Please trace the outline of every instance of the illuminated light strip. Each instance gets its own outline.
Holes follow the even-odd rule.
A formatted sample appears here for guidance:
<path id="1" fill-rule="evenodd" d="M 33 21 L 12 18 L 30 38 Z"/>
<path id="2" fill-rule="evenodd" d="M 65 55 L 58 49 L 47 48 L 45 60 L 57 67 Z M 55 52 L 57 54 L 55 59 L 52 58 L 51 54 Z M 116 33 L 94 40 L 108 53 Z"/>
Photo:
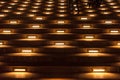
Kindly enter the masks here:
<path id="1" fill-rule="evenodd" d="M 94 39 L 94 36 L 90 35 L 92 36 L 85 36 L 86 39 Z"/>
<path id="2" fill-rule="evenodd" d="M 0 17 L 5 17 L 5 14 L 0 14 Z"/>
<path id="3" fill-rule="evenodd" d="M 105 69 L 93 69 L 93 72 L 105 72 Z"/>
<path id="4" fill-rule="evenodd" d="M 119 30 L 110 30 L 111 33 L 119 33 Z"/>
<path id="5" fill-rule="evenodd" d="M 28 49 L 24 49 L 23 48 L 22 53 L 32 53 L 32 50 Z"/>
<path id="6" fill-rule="evenodd" d="M 8 23 L 13 24 L 17 24 L 19 22 L 17 21 L 11 21 Z"/>
<path id="7" fill-rule="evenodd" d="M 66 31 L 62 30 L 57 30 L 57 33 L 64 33 Z"/>
<path id="8" fill-rule="evenodd" d="M 58 16 L 62 17 L 66 16 L 64 14 L 59 14 Z"/>
<path id="9" fill-rule="evenodd" d="M 38 37 L 36 36 L 27 36 L 28 39 L 36 39 Z"/>
<path id="10" fill-rule="evenodd" d="M 81 20 L 88 20 L 88 18 L 86 17 L 81 17 Z"/>
<path id="11" fill-rule="evenodd" d="M 3 42 L 0 42 L 0 45 L 3 45 Z"/>
<path id="12" fill-rule="evenodd" d="M 3 10 L 3 12 L 10 12 L 10 10 Z"/>
<path id="13" fill-rule="evenodd" d="M 40 25 L 32 25 L 33 28 L 40 28 Z"/>
<path id="14" fill-rule="evenodd" d="M 22 14 L 24 12 L 15 12 L 15 14 Z"/>
<path id="15" fill-rule="evenodd" d="M 83 25 L 83 28 L 90 28 L 92 26 L 88 25 Z"/>
<path id="16" fill-rule="evenodd" d="M 120 42 L 119 43 L 118 41 L 117 46 L 120 46 Z"/>
<path id="17" fill-rule="evenodd" d="M 89 53 L 98 53 L 100 51 L 98 50 L 88 50 Z"/>
<path id="18" fill-rule="evenodd" d="M 66 22 L 64 21 L 59 21 L 56 23 L 60 24 L 64 24 Z"/>
<path id="19" fill-rule="evenodd" d="M 3 30 L 3 33 L 11 33 L 13 31 L 9 30 Z"/>
<path id="20" fill-rule="evenodd" d="M 58 42 L 60 43 L 55 43 L 56 46 L 64 46 L 66 44 L 64 43 L 60 42 L 62 43 Z"/>
<path id="21" fill-rule="evenodd" d="M 43 18 L 41 17 L 36 17 L 36 20 L 43 20 Z"/>
<path id="22" fill-rule="evenodd" d="M 106 24 L 112 24 L 114 22 L 110 21 L 105 21 Z"/>
<path id="23" fill-rule="evenodd" d="M 16 68 L 15 70 L 14 68 L 14 72 L 25 72 L 27 70 L 25 69 L 20 69 Z"/>
<path id="24" fill-rule="evenodd" d="M 36 14 L 30 14 L 27 16 L 32 17 L 36 16 L 34 15 Z"/>

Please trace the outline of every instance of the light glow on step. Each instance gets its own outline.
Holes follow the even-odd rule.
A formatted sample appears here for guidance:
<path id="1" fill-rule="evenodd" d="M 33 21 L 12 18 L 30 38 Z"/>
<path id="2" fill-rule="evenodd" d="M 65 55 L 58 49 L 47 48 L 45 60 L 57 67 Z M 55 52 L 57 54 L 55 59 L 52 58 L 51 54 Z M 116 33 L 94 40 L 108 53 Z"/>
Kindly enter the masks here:
<path id="1" fill-rule="evenodd" d="M 86 17 L 82 17 L 79 19 L 84 20 L 88 20 L 88 18 Z"/>
<path id="2" fill-rule="evenodd" d="M 114 22 L 112 21 L 109 20 L 105 21 L 105 24 L 112 24 Z"/>
<path id="3" fill-rule="evenodd" d="M 57 42 L 56 41 L 55 46 L 65 46 L 65 43 L 61 42 Z"/>
<path id="4" fill-rule="evenodd" d="M 4 32 L 2 33 L 12 33 L 12 31 L 7 29 L 2 31 Z"/>
<path id="5" fill-rule="evenodd" d="M 38 37 L 34 35 L 30 35 L 26 37 L 29 39 L 36 39 Z"/>
<path id="6" fill-rule="evenodd" d="M 9 23 L 12 24 L 18 24 L 18 21 L 16 20 L 10 20 Z"/>
<path id="7" fill-rule="evenodd" d="M 22 49 L 22 53 L 32 53 L 34 51 L 31 49 Z"/>
<path id="8" fill-rule="evenodd" d="M 58 24 L 64 24 L 66 22 L 64 21 L 57 21 Z"/>
<path id="9" fill-rule="evenodd" d="M 26 72 L 26 69 L 22 68 L 16 68 L 15 67 L 14 72 Z"/>
<path id="10" fill-rule="evenodd" d="M 66 31 L 62 30 L 58 30 L 55 32 L 60 33 L 64 33 Z"/>
<path id="11" fill-rule="evenodd" d="M 86 34 L 85 39 L 94 39 L 96 37 L 92 35 L 87 35 Z"/>
<path id="12" fill-rule="evenodd" d="M 119 33 L 119 30 L 110 30 L 110 33 Z"/>
<path id="13" fill-rule="evenodd" d="M 87 51 L 90 53 L 99 53 L 99 50 L 95 49 L 91 49 Z"/>
<path id="14" fill-rule="evenodd" d="M 107 71 L 104 69 L 93 69 L 93 72 L 98 73 Z"/>
<path id="15" fill-rule="evenodd" d="M 1 40 L 0 43 L 0 45 L 3 45 L 4 44 Z"/>

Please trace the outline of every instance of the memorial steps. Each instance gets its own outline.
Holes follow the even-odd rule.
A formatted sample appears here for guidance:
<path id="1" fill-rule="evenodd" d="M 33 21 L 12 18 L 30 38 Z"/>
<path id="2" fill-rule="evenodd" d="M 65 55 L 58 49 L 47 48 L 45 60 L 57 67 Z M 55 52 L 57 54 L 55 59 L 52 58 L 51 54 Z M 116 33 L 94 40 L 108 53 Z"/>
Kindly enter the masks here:
<path id="1" fill-rule="evenodd" d="M 0 79 L 3 80 L 120 80 L 120 35 L 120 27 L 119 23 L 120 13 L 120 0 L 104 0 L 104 1 L 99 8 L 95 8 L 87 6 L 88 0 L 80 0 L 79 5 L 79 13 L 75 3 L 73 5 L 73 9 L 70 8 L 67 0 L 10 0 L 1 0 L 0 3 Z"/>

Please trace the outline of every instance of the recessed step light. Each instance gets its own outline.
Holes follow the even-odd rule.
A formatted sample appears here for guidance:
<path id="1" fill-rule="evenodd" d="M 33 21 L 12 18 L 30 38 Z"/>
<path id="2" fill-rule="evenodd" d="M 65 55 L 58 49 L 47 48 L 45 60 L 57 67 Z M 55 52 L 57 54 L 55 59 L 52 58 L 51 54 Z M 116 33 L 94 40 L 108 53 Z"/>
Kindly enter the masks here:
<path id="1" fill-rule="evenodd" d="M 11 33 L 13 31 L 9 30 L 5 29 L 7 30 L 3 30 L 3 33 Z"/>
<path id="2" fill-rule="evenodd" d="M 38 37 L 34 35 L 30 35 L 26 37 L 29 39 L 36 39 Z"/>
<path id="3" fill-rule="evenodd" d="M 56 41 L 55 46 L 64 46 L 66 44 L 62 42 L 57 42 Z"/>
<path id="4" fill-rule="evenodd" d="M 64 33 L 66 31 L 62 30 L 58 30 L 55 32 L 60 33 Z"/>
<path id="5" fill-rule="evenodd" d="M 12 71 L 17 72 L 26 72 L 26 69 L 24 68 L 14 68 L 14 70 Z"/>
<path id="6" fill-rule="evenodd" d="M 93 69 L 93 72 L 105 72 L 107 70 L 103 69 Z"/>
<path id="7" fill-rule="evenodd" d="M 33 52 L 32 49 L 22 49 L 22 53 L 32 53 Z"/>
<path id="8" fill-rule="evenodd" d="M 64 21 L 57 21 L 58 24 L 64 24 L 66 22 Z"/>
<path id="9" fill-rule="evenodd" d="M 96 37 L 92 35 L 87 35 L 86 34 L 85 39 L 94 39 Z"/>
<path id="10" fill-rule="evenodd" d="M 112 24 L 114 22 L 112 21 L 109 20 L 105 21 L 105 24 Z"/>
<path id="11" fill-rule="evenodd" d="M 90 53 L 99 53 L 99 50 L 95 49 L 91 49 L 87 51 Z"/>

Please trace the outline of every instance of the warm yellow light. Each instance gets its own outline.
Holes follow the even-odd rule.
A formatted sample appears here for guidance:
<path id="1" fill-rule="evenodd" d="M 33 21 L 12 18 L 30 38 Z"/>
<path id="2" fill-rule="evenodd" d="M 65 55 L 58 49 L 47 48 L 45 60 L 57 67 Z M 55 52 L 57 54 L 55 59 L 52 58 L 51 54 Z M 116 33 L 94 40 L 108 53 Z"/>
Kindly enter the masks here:
<path id="1" fill-rule="evenodd" d="M 9 30 L 3 30 L 3 33 L 11 33 L 13 31 Z"/>
<path id="2" fill-rule="evenodd" d="M 7 2 L 1 1 L 0 3 L 3 4 Z"/>
<path id="3" fill-rule="evenodd" d="M 66 31 L 62 30 L 58 30 L 55 32 L 60 33 L 64 33 Z"/>
<path id="4" fill-rule="evenodd" d="M 84 25 L 81 27 L 86 28 L 91 28 L 91 25 Z"/>
<path id="5" fill-rule="evenodd" d="M 3 45 L 4 44 L 1 40 L 0 43 L 0 45 Z"/>
<path id="6" fill-rule="evenodd" d="M 119 43 L 118 41 L 117 46 L 120 46 L 120 42 Z"/>
<path id="7" fill-rule="evenodd" d="M 58 24 L 64 24 L 66 22 L 64 21 L 57 21 Z"/>
<path id="8" fill-rule="evenodd" d="M 93 72 L 105 72 L 105 69 L 93 69 Z"/>
<path id="9" fill-rule="evenodd" d="M 36 39 L 38 37 L 34 35 L 30 35 L 26 37 L 29 39 Z"/>
<path id="10" fill-rule="evenodd" d="M 19 15 L 23 13 L 24 12 L 14 12 L 14 13 Z"/>
<path id="11" fill-rule="evenodd" d="M 22 10 L 20 11 L 26 10 L 26 8 L 18 8 L 18 10 Z"/>
<path id="12" fill-rule="evenodd" d="M 95 17 L 97 15 L 95 14 L 89 14 L 90 17 Z"/>
<path id="13" fill-rule="evenodd" d="M 120 10 L 115 10 L 115 12 L 120 12 Z"/>
<path id="14" fill-rule="evenodd" d="M 40 25 L 32 25 L 32 28 L 40 28 Z"/>
<path id="15" fill-rule="evenodd" d="M 39 20 L 43 20 L 43 17 L 37 17 L 34 19 Z"/>
<path id="16" fill-rule="evenodd" d="M 52 10 L 52 8 L 44 8 L 49 11 L 50 10 Z"/>
<path id="17" fill-rule="evenodd" d="M 20 0 L 11 0 L 14 2 L 18 2 Z"/>
<path id="18" fill-rule="evenodd" d="M 62 14 L 57 15 L 60 17 L 64 17 L 66 15 Z"/>
<path id="19" fill-rule="evenodd" d="M 100 10 L 107 10 L 107 8 L 100 8 Z"/>
<path id="20" fill-rule="evenodd" d="M 7 15 L 3 14 L 0 14 L 0 17 L 5 17 Z"/>
<path id="21" fill-rule="evenodd" d="M 59 8 L 63 9 L 67 7 L 64 6 L 60 6 Z"/>
<path id="22" fill-rule="evenodd" d="M 87 51 L 90 53 L 98 53 L 99 51 L 100 50 L 91 49 Z"/>
<path id="23" fill-rule="evenodd" d="M 8 9 L 4 10 L 2 11 L 4 12 L 10 12 L 10 10 L 6 10 Z"/>
<path id="24" fill-rule="evenodd" d="M 32 6 L 32 8 L 39 8 L 39 6 Z"/>
<path id="25" fill-rule="evenodd" d="M 50 4 L 55 3 L 51 1 L 50 1 L 46 2 Z"/>
<path id="26" fill-rule="evenodd" d="M 58 3 L 61 5 L 65 5 L 65 3 Z"/>
<path id="27" fill-rule="evenodd" d="M 28 14 L 29 17 L 34 17 L 36 15 L 34 14 Z"/>
<path id="28" fill-rule="evenodd" d="M 110 12 L 100 12 L 103 14 L 110 14 Z"/>
<path id="29" fill-rule="evenodd" d="M 66 12 L 66 10 L 57 10 L 60 12 Z"/>
<path id="30" fill-rule="evenodd" d="M 11 24 L 18 24 L 18 21 L 16 20 L 12 20 L 8 22 Z"/>
<path id="31" fill-rule="evenodd" d="M 114 2 L 110 3 L 108 4 L 110 5 L 115 5 L 117 3 L 112 3 Z"/>
<path id="32" fill-rule="evenodd" d="M 29 6 L 25 4 L 21 4 L 20 6 L 23 7 Z"/>
<path id="33" fill-rule="evenodd" d="M 105 0 L 108 2 L 112 2 L 114 0 Z"/>
<path id="34" fill-rule="evenodd" d="M 32 49 L 22 49 L 22 53 L 32 53 L 33 52 Z"/>
<path id="35" fill-rule="evenodd" d="M 81 20 L 88 20 L 88 18 L 86 17 L 81 17 Z"/>
<path id="36" fill-rule="evenodd" d="M 87 10 L 87 12 L 94 12 L 94 10 Z"/>
<path id="37" fill-rule="evenodd" d="M 62 42 L 58 42 L 54 44 L 56 45 L 54 46 L 64 46 L 66 44 Z"/>
<path id="38" fill-rule="evenodd" d="M 105 20 L 105 24 L 112 24 L 114 22 L 112 21 L 108 21 L 110 20 L 106 21 Z"/>
<path id="39" fill-rule="evenodd" d="M 110 30 L 110 33 L 119 33 L 119 30 Z"/>
<path id="40" fill-rule="evenodd" d="M 49 4 L 45 6 L 51 7 L 54 5 Z"/>
<path id="41" fill-rule="evenodd" d="M 96 38 L 92 35 L 86 35 L 85 38 L 88 39 L 93 39 Z"/>
<path id="42" fill-rule="evenodd" d="M 42 12 L 47 15 L 52 14 L 52 12 Z"/>
<path id="43" fill-rule="evenodd" d="M 16 3 L 10 3 L 10 5 L 16 5 Z"/>
<path id="44" fill-rule="evenodd" d="M 25 69 L 19 69 L 15 68 L 14 71 L 15 72 L 25 72 L 27 70 Z"/>
<path id="45" fill-rule="evenodd" d="M 38 12 L 38 10 L 31 10 L 31 12 Z"/>

